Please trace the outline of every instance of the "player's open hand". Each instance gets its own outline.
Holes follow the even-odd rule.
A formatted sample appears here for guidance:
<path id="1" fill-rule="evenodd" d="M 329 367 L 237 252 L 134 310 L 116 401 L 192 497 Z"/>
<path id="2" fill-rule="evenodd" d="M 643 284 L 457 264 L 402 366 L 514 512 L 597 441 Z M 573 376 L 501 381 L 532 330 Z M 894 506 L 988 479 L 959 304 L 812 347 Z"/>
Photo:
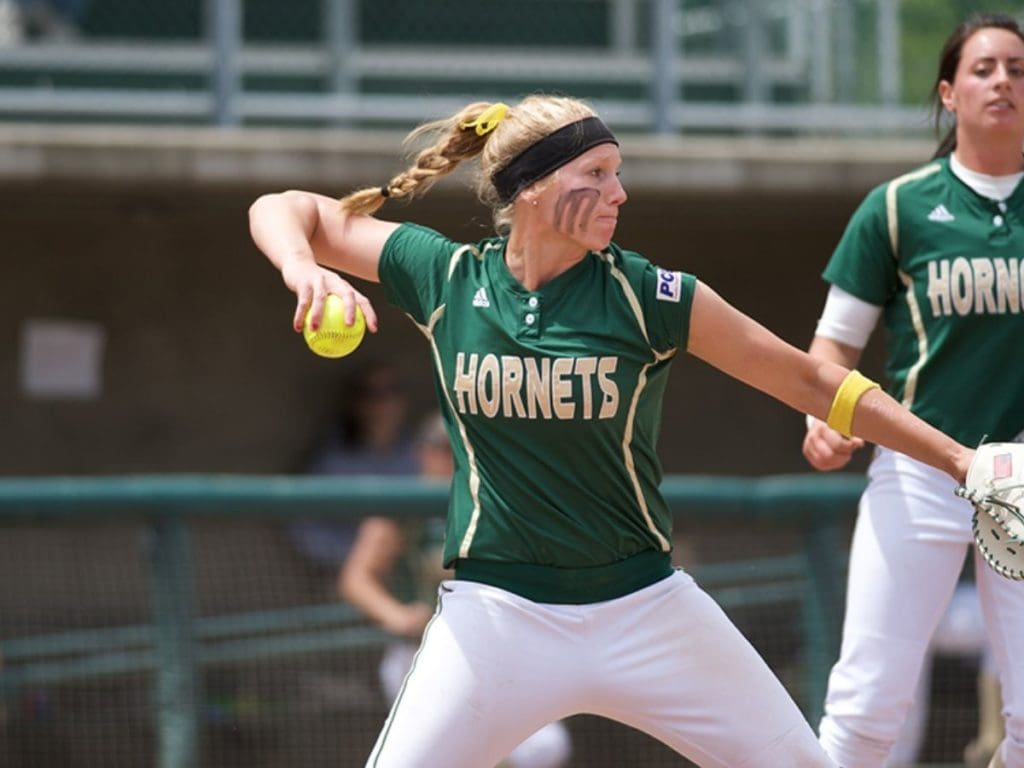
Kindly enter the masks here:
<path id="1" fill-rule="evenodd" d="M 303 330 L 307 312 L 309 313 L 311 327 L 317 330 L 323 315 L 324 302 L 328 294 L 333 294 L 342 299 L 345 309 L 345 323 L 350 326 L 354 321 L 357 306 L 362 310 L 368 330 L 375 333 L 377 329 L 377 318 L 370 300 L 357 290 L 336 272 L 305 261 L 287 262 L 282 269 L 282 276 L 286 284 L 296 295 L 296 309 L 293 318 L 293 327 L 298 333 Z"/>
<path id="2" fill-rule="evenodd" d="M 820 471 L 832 471 L 840 469 L 847 465 L 855 452 L 864 446 L 864 441 L 857 437 L 846 438 L 820 420 L 808 417 L 808 429 L 802 447 L 803 454 L 812 467 Z"/>

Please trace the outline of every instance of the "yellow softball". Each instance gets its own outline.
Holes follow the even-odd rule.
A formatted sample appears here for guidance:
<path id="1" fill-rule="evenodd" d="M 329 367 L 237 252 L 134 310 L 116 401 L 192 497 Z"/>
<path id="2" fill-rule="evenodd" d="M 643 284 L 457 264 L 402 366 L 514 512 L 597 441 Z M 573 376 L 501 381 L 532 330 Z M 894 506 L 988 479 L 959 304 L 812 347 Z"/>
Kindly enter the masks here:
<path id="1" fill-rule="evenodd" d="M 333 294 L 328 294 L 325 300 L 319 329 L 313 330 L 310 325 L 310 314 L 307 310 L 303 330 L 303 335 L 308 346 L 317 355 L 329 358 L 338 358 L 348 355 L 359 346 L 364 336 L 366 327 L 365 318 L 360 307 L 356 306 L 354 323 L 346 326 L 344 312 L 344 303 L 341 298 Z"/>

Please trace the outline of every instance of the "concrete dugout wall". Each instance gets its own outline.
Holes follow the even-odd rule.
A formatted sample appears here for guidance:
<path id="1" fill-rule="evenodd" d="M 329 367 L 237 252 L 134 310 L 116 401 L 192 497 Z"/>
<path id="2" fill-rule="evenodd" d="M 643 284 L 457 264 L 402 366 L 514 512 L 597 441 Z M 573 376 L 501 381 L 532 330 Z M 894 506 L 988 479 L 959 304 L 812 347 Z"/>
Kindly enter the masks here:
<path id="1" fill-rule="evenodd" d="M 0 471 L 4 474 L 81 474 L 143 472 L 295 472 L 336 407 L 340 383 L 371 356 L 389 357 L 402 369 L 416 410 L 434 405 L 426 343 L 407 319 L 385 303 L 377 286 L 366 287 L 381 315 L 381 332 L 350 358 L 328 362 L 312 356 L 289 326 L 294 300 L 248 238 L 246 214 L 249 203 L 262 192 L 298 186 L 338 195 L 358 185 L 380 182 L 401 168 L 399 136 L 279 132 L 11 126 L 0 130 L 0 227 L 4 269 L 0 282 Z M 666 267 L 692 271 L 739 307 L 795 345 L 807 346 L 825 295 L 819 272 L 856 204 L 870 186 L 928 159 L 930 144 L 758 140 L 625 140 L 623 178 L 630 194 L 616 240 Z M 803 429 L 801 416 L 688 356 L 676 361 L 664 414 L 661 451 L 667 473 L 757 474 L 805 470 L 799 450 Z M 38 319 L 85 321 L 103 329 L 102 389 L 95 399 L 34 397 L 23 388 L 25 328 Z M 476 204 L 460 179 L 445 180 L 421 201 L 385 208 L 385 217 L 417 220 L 459 239 L 476 240 L 490 232 L 490 214 Z M 879 376 L 878 339 L 873 343 L 865 368 Z"/>

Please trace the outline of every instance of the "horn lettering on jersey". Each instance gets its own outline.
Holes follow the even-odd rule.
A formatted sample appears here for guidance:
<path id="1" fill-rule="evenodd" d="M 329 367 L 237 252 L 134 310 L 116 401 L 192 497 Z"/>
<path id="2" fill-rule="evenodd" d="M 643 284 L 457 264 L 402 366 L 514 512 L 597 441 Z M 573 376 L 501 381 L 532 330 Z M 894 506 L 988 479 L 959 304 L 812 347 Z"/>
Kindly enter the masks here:
<path id="1" fill-rule="evenodd" d="M 481 362 L 479 369 L 477 384 L 478 399 L 483 415 L 493 418 L 498 412 L 501 400 L 500 375 L 500 368 L 497 356 L 493 354 L 486 354 Z"/>
<path id="2" fill-rule="evenodd" d="M 613 377 L 618 365 L 618 357 L 528 357 L 469 354 L 460 352 L 456 356 L 455 370 L 451 386 L 454 402 L 460 413 L 473 415 L 480 413 L 490 419 L 500 415 L 506 418 L 550 419 L 567 420 L 574 419 L 613 418 L 618 411 L 619 389 Z M 595 401 L 600 403 L 595 415 Z"/>
<path id="3" fill-rule="evenodd" d="M 452 390 L 455 396 L 458 409 L 460 413 L 477 414 L 477 407 L 475 381 L 478 362 L 478 354 L 471 354 L 467 362 L 465 353 L 459 352 L 456 359 L 455 378 L 452 384 Z"/>
<path id="4" fill-rule="evenodd" d="M 1004 314 L 1020 314 L 1024 305 L 1024 261 L 1017 258 L 973 258 L 959 257 L 952 260 L 937 260 L 929 263 L 927 293 L 933 316 Z"/>
<path id="5" fill-rule="evenodd" d="M 514 414 L 515 418 L 525 418 L 526 412 L 522 398 L 523 380 L 523 360 L 516 356 L 501 356 L 502 380 L 502 412 Z"/>

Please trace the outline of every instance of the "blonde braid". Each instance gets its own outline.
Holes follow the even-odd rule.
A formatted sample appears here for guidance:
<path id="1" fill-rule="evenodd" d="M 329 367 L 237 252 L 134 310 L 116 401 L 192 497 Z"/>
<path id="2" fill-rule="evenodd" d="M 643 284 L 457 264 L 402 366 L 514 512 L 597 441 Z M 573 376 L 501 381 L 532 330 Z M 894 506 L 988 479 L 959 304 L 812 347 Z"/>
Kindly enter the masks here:
<path id="1" fill-rule="evenodd" d="M 477 102 L 466 107 L 451 117 L 421 125 L 408 135 L 402 144 L 408 145 L 425 134 L 437 137 L 435 143 L 419 152 L 412 166 L 394 177 L 382 187 L 369 187 L 351 193 L 340 200 L 339 206 L 348 213 L 371 215 L 376 212 L 388 198 L 412 198 L 425 193 L 437 180 L 455 170 L 459 164 L 480 154 L 490 134 L 480 135 L 474 130 L 467 130 L 461 126 L 475 120 L 492 105 L 487 102 Z"/>

